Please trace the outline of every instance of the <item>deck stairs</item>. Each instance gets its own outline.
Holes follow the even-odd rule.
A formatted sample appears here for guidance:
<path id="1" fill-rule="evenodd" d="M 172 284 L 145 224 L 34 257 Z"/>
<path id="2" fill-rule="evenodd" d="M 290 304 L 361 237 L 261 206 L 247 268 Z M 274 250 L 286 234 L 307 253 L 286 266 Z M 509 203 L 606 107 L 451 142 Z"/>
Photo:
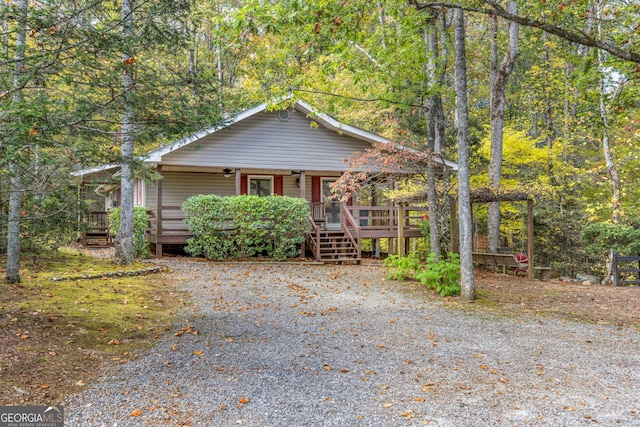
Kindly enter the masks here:
<path id="1" fill-rule="evenodd" d="M 337 262 L 352 261 L 361 262 L 361 255 L 356 245 L 343 230 L 320 230 L 317 243 L 318 247 L 317 257 L 317 261 L 324 262 Z"/>

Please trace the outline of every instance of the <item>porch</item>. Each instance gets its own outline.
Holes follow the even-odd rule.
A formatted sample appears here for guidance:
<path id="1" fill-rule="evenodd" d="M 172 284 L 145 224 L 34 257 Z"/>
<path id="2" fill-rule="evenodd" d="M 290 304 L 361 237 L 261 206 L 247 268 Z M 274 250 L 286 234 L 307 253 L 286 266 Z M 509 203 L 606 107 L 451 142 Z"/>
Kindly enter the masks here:
<path id="1" fill-rule="evenodd" d="M 312 203 L 309 221 L 309 230 L 305 238 L 305 249 L 310 250 L 315 260 L 323 262 L 362 261 L 362 239 L 391 239 L 389 247 L 396 247 L 395 242 L 404 242 L 399 247 L 403 252 L 410 238 L 423 237 L 419 226 L 423 219 L 424 208 L 397 206 L 349 206 L 343 203 L 339 205 L 338 222 L 328 212 L 328 206 L 322 203 Z M 191 236 L 184 220 L 184 214 L 179 206 L 168 206 L 164 205 L 160 212 L 150 211 L 150 226 L 146 236 L 148 241 L 156 246 L 156 256 L 162 256 L 162 245 L 184 245 Z"/>

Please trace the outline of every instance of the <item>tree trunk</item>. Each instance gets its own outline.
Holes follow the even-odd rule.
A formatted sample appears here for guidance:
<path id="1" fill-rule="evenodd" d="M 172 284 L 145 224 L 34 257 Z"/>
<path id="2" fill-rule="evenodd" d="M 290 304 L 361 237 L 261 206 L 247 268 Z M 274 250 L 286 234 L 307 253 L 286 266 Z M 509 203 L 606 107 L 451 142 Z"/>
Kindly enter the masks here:
<path id="1" fill-rule="evenodd" d="M 21 243 L 20 231 L 23 189 L 19 164 L 21 147 L 16 146 L 13 156 L 9 158 L 10 184 L 10 192 L 8 212 L 7 239 L 6 280 L 9 283 L 20 283 L 20 275 L 19 271 Z M 28 8 L 28 0 L 19 0 L 17 4 L 18 8 L 18 26 L 16 34 L 15 57 L 13 84 L 14 93 L 12 100 L 15 107 L 24 102 L 24 96 L 22 88 L 24 73 L 24 63 L 26 55 L 26 43 Z M 16 141 L 16 145 L 20 143 Z"/>
<path id="2" fill-rule="evenodd" d="M 427 149 L 432 156 L 436 154 L 442 145 L 442 140 L 441 127 L 438 122 L 440 115 L 438 110 L 442 111 L 442 104 L 440 96 L 440 89 L 437 78 L 438 72 L 438 44 L 436 24 L 437 20 L 435 16 L 428 20 L 425 37 L 428 51 L 427 74 L 429 81 L 427 85 L 429 94 L 427 115 L 428 143 Z M 429 162 L 427 166 L 427 195 L 429 222 L 430 244 L 430 249 L 431 253 L 435 254 L 437 260 L 441 258 L 440 235 L 439 219 L 440 213 L 440 203 L 436 187 L 435 166 L 433 162 Z"/>
<path id="3" fill-rule="evenodd" d="M 135 54 L 133 50 L 134 26 L 132 0 L 123 0 L 121 9 L 122 19 L 122 35 L 124 46 L 122 57 L 125 67 L 122 77 L 123 102 L 121 120 L 121 153 L 122 157 L 121 170 L 121 204 L 120 227 L 114 239 L 115 247 L 115 260 L 118 264 L 125 265 L 133 263 L 133 222 L 134 218 L 133 209 L 134 187 L 133 177 L 135 124 L 134 119 L 134 88 L 135 84 L 134 71 Z"/>
<path id="4" fill-rule="evenodd" d="M 468 301 L 475 299 L 475 289 L 472 258 L 472 240 L 470 190 L 470 169 L 468 109 L 467 90 L 465 31 L 464 14 L 461 9 L 455 9 L 454 14 L 455 50 L 455 79 L 458 153 L 458 209 L 461 275 L 460 279 L 461 291 L 461 298 Z"/>
<path id="5" fill-rule="evenodd" d="M 499 190 L 502 170 L 502 152 L 506 87 L 516 59 L 519 52 L 519 46 L 518 42 L 519 34 L 518 24 L 511 22 L 509 26 L 509 44 L 504 57 L 495 75 L 491 89 L 490 111 L 491 141 L 491 152 L 489 168 L 489 186 L 494 190 Z M 489 252 L 497 252 L 499 247 L 500 227 L 500 203 L 490 203 L 488 207 L 488 221 L 487 244 Z M 517 13 L 516 1 L 510 0 L 506 9 L 513 14 Z"/>
<path id="6" fill-rule="evenodd" d="M 602 127 L 602 144 L 603 154 L 608 172 L 610 177 L 613 191 L 612 204 L 612 219 L 613 223 L 618 224 L 621 218 L 621 186 L 618 172 L 611 153 L 608 111 L 605 104 L 606 80 L 608 73 L 604 68 L 602 57 L 602 53 L 598 50 L 598 63 L 600 75 L 599 110 Z"/>

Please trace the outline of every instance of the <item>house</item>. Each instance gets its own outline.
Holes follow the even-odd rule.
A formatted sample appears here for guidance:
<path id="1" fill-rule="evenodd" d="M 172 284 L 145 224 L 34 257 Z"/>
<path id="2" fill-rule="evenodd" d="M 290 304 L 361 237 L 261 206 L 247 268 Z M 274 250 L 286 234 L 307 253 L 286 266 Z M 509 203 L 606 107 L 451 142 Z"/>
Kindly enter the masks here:
<path id="1" fill-rule="evenodd" d="M 361 259 L 360 241 L 367 238 L 394 238 L 398 236 L 398 212 L 395 206 L 361 208 L 368 203 L 356 199 L 344 204 L 329 199 L 331 192 L 330 186 L 348 168 L 346 161 L 356 152 L 363 152 L 375 143 L 390 144 L 394 142 L 380 136 L 340 122 L 330 116 L 315 110 L 302 100 L 287 108 L 271 112 L 265 103 L 235 116 L 224 125 L 201 130 L 185 138 L 143 155 L 143 162 L 161 175 L 162 179 L 152 182 L 135 179 L 135 204 L 146 207 L 152 216 L 148 238 L 149 242 L 155 245 L 157 255 L 161 255 L 163 244 L 185 244 L 189 235 L 180 206 L 190 196 L 202 194 L 215 194 L 225 196 L 248 194 L 261 196 L 273 194 L 306 198 L 312 207 L 314 231 L 308 236 L 308 242 L 317 260 Z M 118 190 L 110 178 L 117 170 L 117 165 L 108 165 L 76 172 L 84 185 L 93 185 L 98 193 L 106 196 L 107 207 L 118 206 Z M 405 220 L 406 227 L 401 227 L 402 238 L 419 236 L 419 232 Z M 438 159 L 442 167 L 457 169 L 456 163 Z"/>

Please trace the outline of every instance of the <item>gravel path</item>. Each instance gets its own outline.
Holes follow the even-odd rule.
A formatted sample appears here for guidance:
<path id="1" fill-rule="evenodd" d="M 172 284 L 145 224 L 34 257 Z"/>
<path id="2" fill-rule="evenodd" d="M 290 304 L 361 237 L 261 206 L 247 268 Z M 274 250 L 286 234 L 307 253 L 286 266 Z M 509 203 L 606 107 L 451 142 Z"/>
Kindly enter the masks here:
<path id="1" fill-rule="evenodd" d="M 192 295 L 180 323 L 145 356 L 123 365 L 82 394 L 65 403 L 67 426 L 454 426 L 640 426 L 640 332 L 632 330 L 551 320 L 491 318 L 447 310 L 436 303 L 424 301 L 412 286 L 384 280 L 379 266 L 220 264 L 175 260 L 162 262 L 174 271 L 175 280 Z"/>

